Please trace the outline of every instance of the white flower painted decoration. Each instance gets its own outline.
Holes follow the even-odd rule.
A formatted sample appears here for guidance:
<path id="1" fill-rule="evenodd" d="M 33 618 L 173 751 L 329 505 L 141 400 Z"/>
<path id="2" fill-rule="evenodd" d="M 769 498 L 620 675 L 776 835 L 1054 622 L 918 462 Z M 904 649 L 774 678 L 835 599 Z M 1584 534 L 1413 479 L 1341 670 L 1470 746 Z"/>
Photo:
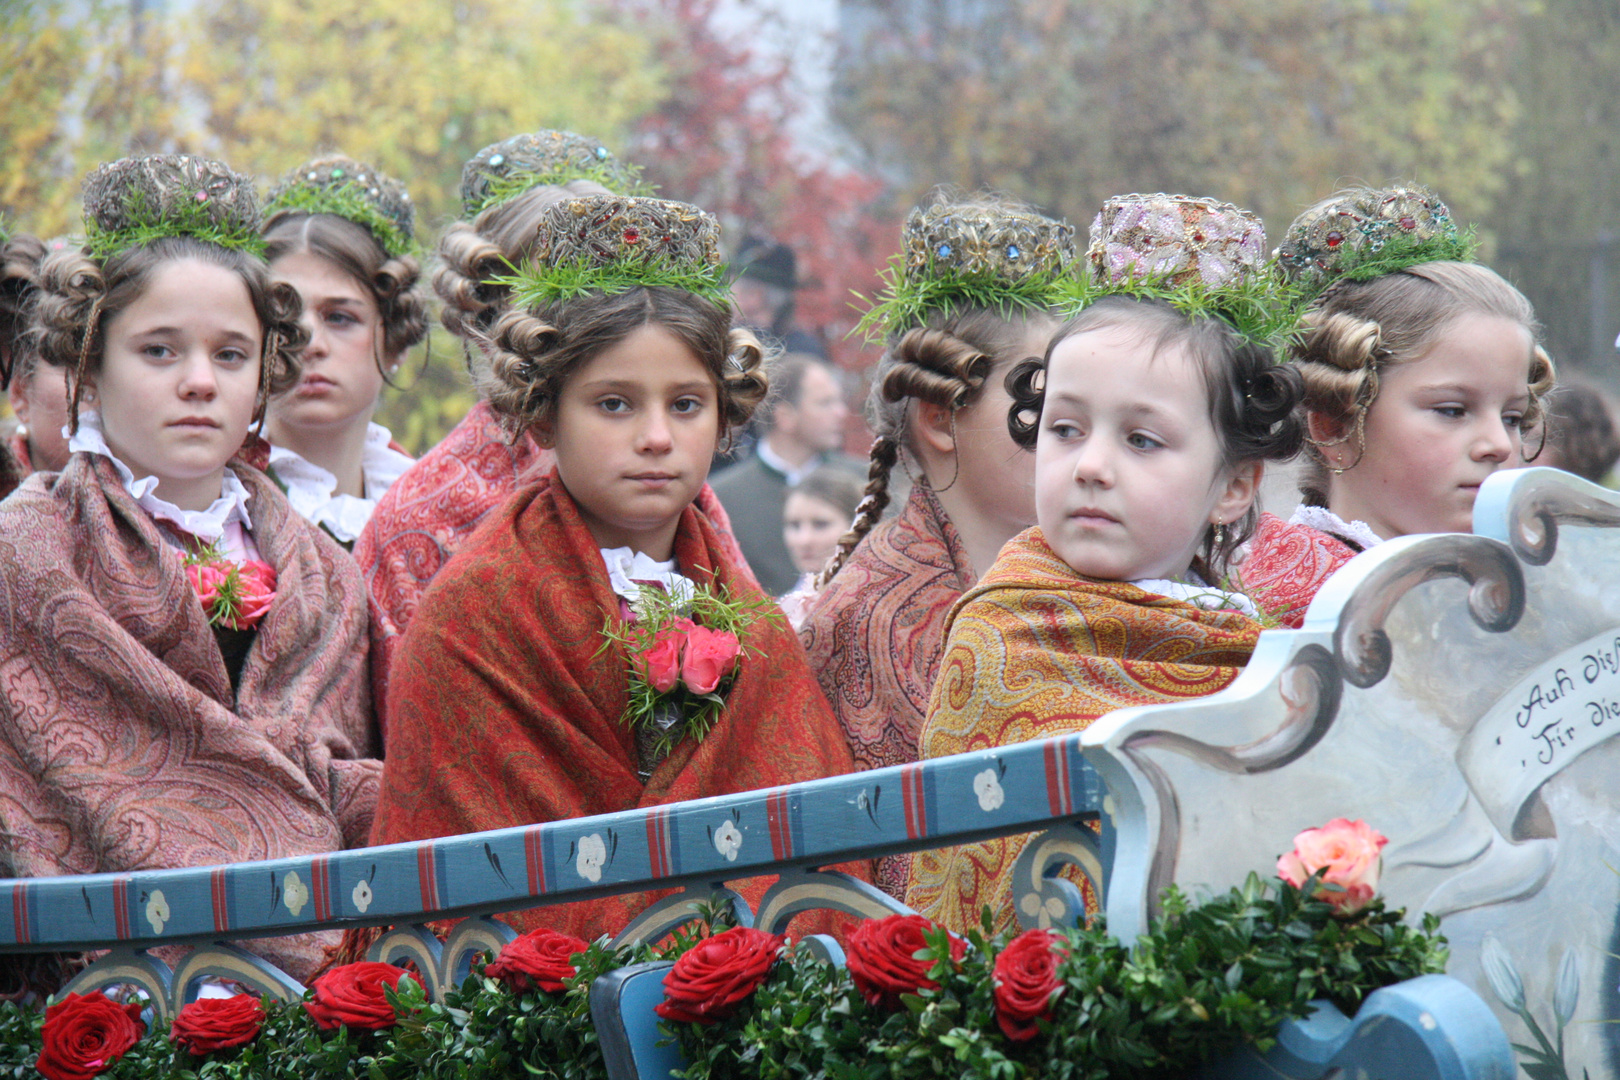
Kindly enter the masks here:
<path id="1" fill-rule="evenodd" d="M 1049 929 L 1065 915 L 1066 907 L 1058 897 L 1050 897 L 1043 901 L 1039 894 L 1031 892 L 1024 895 L 1019 902 L 1019 907 L 1026 916 L 1035 920 L 1039 929 Z"/>
<path id="2" fill-rule="evenodd" d="M 154 890 L 149 896 L 145 910 L 146 918 L 151 925 L 154 933 L 161 934 L 167 921 L 170 919 L 171 913 L 162 890 Z"/>
<path id="3" fill-rule="evenodd" d="M 743 838 L 741 833 L 731 820 L 726 820 L 714 833 L 713 841 L 717 851 L 729 861 L 735 861 L 737 857 Z"/>
<path id="4" fill-rule="evenodd" d="M 285 876 L 283 884 L 284 904 L 293 916 L 297 917 L 310 898 L 309 890 L 303 882 L 296 871 L 289 871 Z"/>
<path id="5" fill-rule="evenodd" d="M 354 905 L 361 913 L 365 913 L 374 897 L 373 892 L 368 881 L 362 878 L 355 886 L 352 892 L 352 898 Z"/>
<path id="6" fill-rule="evenodd" d="M 606 847 L 601 834 L 593 834 L 580 839 L 576 866 L 577 872 L 583 878 L 592 882 L 600 881 L 606 860 Z"/>
<path id="7" fill-rule="evenodd" d="M 976 774 L 973 780 L 973 788 L 982 811 L 989 812 L 998 809 L 1004 804 L 1005 795 L 996 770 L 992 768 Z"/>

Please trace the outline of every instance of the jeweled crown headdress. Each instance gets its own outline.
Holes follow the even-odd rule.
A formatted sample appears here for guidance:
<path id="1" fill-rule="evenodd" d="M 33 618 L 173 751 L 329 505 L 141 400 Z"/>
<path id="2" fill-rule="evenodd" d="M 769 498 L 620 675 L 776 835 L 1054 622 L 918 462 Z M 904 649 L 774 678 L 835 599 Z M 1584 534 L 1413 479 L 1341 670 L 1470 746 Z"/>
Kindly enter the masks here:
<path id="1" fill-rule="evenodd" d="M 83 196 L 86 227 L 86 248 L 97 258 L 166 237 L 187 236 L 224 247 L 262 254 L 265 246 L 260 234 L 261 219 L 251 180 L 219 162 L 190 155 L 155 155 L 125 158 L 97 167 L 83 182 Z"/>
<path id="2" fill-rule="evenodd" d="M 973 307 L 995 309 L 1009 315 L 1021 310 L 1046 310 L 1060 301 L 1064 294 L 1060 283 L 1071 274 L 1076 257 L 1075 232 L 1071 225 L 1022 208 L 970 200 L 943 200 L 911 210 L 902 228 L 902 249 L 882 276 L 886 287 L 856 327 L 873 341 L 919 325 L 928 311 Z"/>
<path id="3" fill-rule="evenodd" d="M 1280 351 L 1298 330 L 1297 306 L 1291 291 L 1267 264 L 1264 226 L 1255 214 L 1217 199 L 1158 193 L 1117 196 L 1107 200 L 1092 223 L 1085 272 L 1073 280 L 1069 295 L 1075 311 L 1109 295 L 1163 299 L 1190 317 L 1221 317 L 1248 340 Z"/>
<path id="4" fill-rule="evenodd" d="M 546 208 L 538 226 L 532 257 L 512 275 L 497 280 L 512 290 L 513 303 L 531 308 L 594 293 L 613 294 L 637 287 L 670 287 L 692 292 L 726 308 L 730 302 L 719 246 L 720 228 L 716 218 L 691 204 L 635 196 L 593 195 L 568 200 Z"/>
<path id="5" fill-rule="evenodd" d="M 652 194 L 652 189 L 640 179 L 640 168 L 620 161 L 597 140 L 566 131 L 549 129 L 514 136 L 483 148 L 464 165 L 460 189 L 464 219 L 470 221 L 489 207 L 505 202 L 539 185 L 561 185 L 579 179 L 594 181 L 618 194 L 643 196 Z"/>
<path id="6" fill-rule="evenodd" d="M 333 214 L 366 228 L 391 257 L 398 258 L 414 250 L 414 208 L 405 185 L 367 165 L 337 154 L 313 159 L 286 174 L 269 193 L 265 209 L 266 218 L 280 211 L 300 211 L 311 214 Z"/>
<path id="7" fill-rule="evenodd" d="M 1477 247 L 1471 230 L 1460 231 L 1446 204 L 1429 188 L 1416 185 L 1380 188 L 1353 188 L 1336 194 L 1306 210 L 1292 223 L 1275 255 L 1280 270 L 1310 295 L 1314 296 L 1337 280 L 1362 281 L 1432 261 L 1472 261 Z"/>

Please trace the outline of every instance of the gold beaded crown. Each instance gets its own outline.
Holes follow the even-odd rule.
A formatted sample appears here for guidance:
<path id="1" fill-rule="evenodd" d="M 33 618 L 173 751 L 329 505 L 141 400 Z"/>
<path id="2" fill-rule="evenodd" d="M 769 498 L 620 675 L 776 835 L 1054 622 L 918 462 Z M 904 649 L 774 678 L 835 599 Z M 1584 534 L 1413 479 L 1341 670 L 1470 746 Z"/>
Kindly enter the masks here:
<path id="1" fill-rule="evenodd" d="M 875 341 L 919 325 L 928 311 L 975 307 L 999 310 L 1009 315 L 1018 310 L 1046 310 L 1063 299 L 1062 281 L 1069 276 L 1076 259 L 1075 229 L 1065 221 L 1049 218 L 1020 207 L 983 202 L 942 200 L 912 209 L 902 228 L 902 251 L 882 275 L 886 286 L 878 302 L 872 305 L 856 328 Z"/>
<path id="2" fill-rule="evenodd" d="M 666 287 L 686 290 L 727 308 L 730 302 L 719 246 L 719 221 L 698 207 L 685 203 L 625 195 L 595 195 L 571 199 L 546 208 L 537 229 L 532 258 L 513 275 L 496 280 L 512 289 L 514 303 L 533 308 L 590 294 L 623 292 L 635 287 Z"/>
<path id="3" fill-rule="evenodd" d="M 1290 290 L 1273 272 L 1267 260 L 1264 227 L 1257 216 L 1234 205 L 1210 198 L 1158 193 L 1117 196 L 1107 200 L 1092 223 L 1085 274 L 1073 280 L 1070 292 L 1075 311 L 1109 295 L 1164 299 L 1190 317 L 1220 317 L 1250 341 L 1280 350 L 1298 330 L 1297 306 Z"/>
<path id="4" fill-rule="evenodd" d="M 1430 189 L 1415 185 L 1376 189 L 1363 187 L 1345 190 L 1308 209 L 1293 221 L 1275 255 L 1280 270 L 1313 296 L 1337 280 L 1367 280 L 1429 261 L 1472 261 L 1476 247 L 1471 232 L 1460 231 L 1446 204 Z"/>
<path id="5" fill-rule="evenodd" d="M 287 173 L 269 193 L 265 211 L 267 218 L 280 210 L 340 216 L 367 229 L 391 257 L 398 258 L 414 250 L 414 207 L 404 185 L 369 166 L 339 154 L 314 159 Z"/>
<path id="6" fill-rule="evenodd" d="M 187 236 L 224 247 L 262 254 L 265 245 L 260 235 L 261 219 L 251 180 L 219 162 L 190 155 L 155 155 L 125 158 L 97 167 L 83 182 L 87 250 L 99 258 L 164 237 Z"/>
<path id="7" fill-rule="evenodd" d="M 631 195 L 651 195 L 651 189 L 639 179 L 640 168 L 619 161 L 600 141 L 567 131 L 546 129 L 537 132 L 517 135 L 483 148 L 463 166 L 460 192 L 465 220 L 470 221 L 482 212 L 540 185 L 561 185 L 576 179 L 595 181 L 615 193 Z"/>

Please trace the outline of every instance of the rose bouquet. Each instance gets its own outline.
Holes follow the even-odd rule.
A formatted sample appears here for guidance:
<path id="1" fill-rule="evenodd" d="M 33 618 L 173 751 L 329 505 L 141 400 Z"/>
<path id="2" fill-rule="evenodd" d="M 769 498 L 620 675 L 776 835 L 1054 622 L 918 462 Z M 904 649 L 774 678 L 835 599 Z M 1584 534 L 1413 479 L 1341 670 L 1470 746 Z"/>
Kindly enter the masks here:
<path id="1" fill-rule="evenodd" d="M 604 628 L 604 650 L 617 645 L 625 652 L 630 693 L 623 721 L 632 728 L 656 731 L 654 752 L 662 757 L 687 735 L 700 742 L 717 721 L 748 645 L 748 630 L 761 619 L 783 618 L 773 604 L 759 597 L 734 597 L 725 589 L 700 586 L 676 594 L 645 585 L 625 618 L 610 617 Z"/>
<path id="2" fill-rule="evenodd" d="M 273 566 L 258 560 L 233 561 L 226 558 L 215 545 L 198 548 L 184 558 L 186 574 L 211 624 L 233 630 L 245 630 L 256 626 L 268 612 L 276 597 L 276 572 Z"/>

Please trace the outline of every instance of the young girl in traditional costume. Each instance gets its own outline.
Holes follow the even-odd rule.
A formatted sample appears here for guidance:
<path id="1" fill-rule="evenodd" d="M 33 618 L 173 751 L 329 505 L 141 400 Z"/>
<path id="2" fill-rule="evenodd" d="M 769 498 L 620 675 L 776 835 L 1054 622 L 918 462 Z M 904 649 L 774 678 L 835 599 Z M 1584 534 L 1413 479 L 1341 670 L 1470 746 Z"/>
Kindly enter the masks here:
<path id="1" fill-rule="evenodd" d="M 783 539 L 800 577 L 794 589 L 780 599 L 780 604 L 795 628 L 801 627 L 807 613 L 806 605 L 818 595 L 814 587 L 815 579 L 837 552 L 839 540 L 850 531 L 863 496 L 860 478 L 834 466 L 820 466 L 788 489 L 783 511 Z"/>
<path id="2" fill-rule="evenodd" d="M 1226 203 L 1154 194 L 1110 199 L 1092 227 L 1091 282 L 1080 289 L 1086 307 L 1055 335 L 1045 356 L 1015 368 L 1009 425 L 1016 440 L 1034 448 L 1037 525 L 1010 540 L 986 576 L 963 596 L 949 616 L 945 655 L 920 739 L 923 758 L 938 757 L 1074 732 L 1113 709 L 1205 695 L 1227 687 L 1247 662 L 1261 628 L 1247 599 L 1220 589 L 1232 551 L 1252 527 L 1263 462 L 1293 456 L 1302 440 L 1298 372 L 1275 363 L 1273 346 L 1292 325 L 1289 305 L 1273 302 L 1261 265 L 1265 242 L 1258 218 Z M 914 856 L 907 902 L 957 931 L 978 925 L 981 907 L 990 904 L 1001 927 L 1013 919 L 1012 869 L 1025 838 L 1009 838 Z"/>
<path id="3" fill-rule="evenodd" d="M 429 583 L 488 514 L 524 483 L 545 476 L 555 459 L 526 432 L 513 438 L 486 401 L 478 402 L 444 440 L 428 452 L 383 496 L 355 547 L 371 598 L 372 676 L 380 729 L 388 734 L 387 687 L 393 657 Z M 433 286 L 443 303 L 440 319 L 449 332 L 462 340 L 471 367 L 495 321 L 509 306 L 509 287 L 502 280 L 531 257 L 538 221 L 547 208 L 565 198 L 588 194 L 640 192 L 637 169 L 620 162 L 598 141 L 569 132 L 545 130 L 512 137 L 482 149 L 463 167 L 461 189 L 464 219 L 448 228 L 440 242 Z M 718 502 L 705 486 L 701 507 L 730 543 L 730 525 Z"/>
<path id="4" fill-rule="evenodd" d="M 1344 191 L 1314 206 L 1294 222 L 1278 252 L 1279 265 L 1314 297 L 1294 361 L 1305 380 L 1311 465 L 1302 486 L 1305 501 L 1288 524 L 1267 515 L 1240 570 L 1244 586 L 1261 605 L 1296 627 L 1322 582 L 1356 553 L 1394 537 L 1416 533 L 1471 531 L 1473 502 L 1481 483 L 1495 471 L 1521 466 L 1529 457 L 1522 433 L 1542 417 L 1541 399 L 1554 382 L 1530 301 L 1493 271 L 1470 261 L 1473 247 L 1440 199 L 1427 189 L 1399 187 Z"/>
<path id="5" fill-rule="evenodd" d="M 540 217 L 531 260 L 515 271 L 516 296 L 487 330 L 485 377 L 491 409 L 555 454 L 554 470 L 495 509 L 425 596 L 399 650 L 390 680 L 390 745 L 373 841 L 387 843 L 613 812 L 851 772 L 854 762 L 791 630 L 742 567 L 699 502 L 714 451 L 725 434 L 744 423 L 767 390 L 759 344 L 750 332 L 731 329 L 713 218 L 694 206 L 603 194 L 556 203 Z M 523 912 L 517 923 L 550 926 L 588 938 L 620 930 L 651 898 L 641 894 Z M 586 845 L 568 868 L 586 882 L 600 881 L 605 851 Z M 712 603 L 718 597 L 753 613 L 727 632 Z M 724 707 L 708 708 L 696 694 L 722 693 Z M 656 629 L 657 642 L 635 644 L 635 635 Z M 680 624 L 683 609 L 698 625 Z"/>
<path id="6" fill-rule="evenodd" d="M 302 339 L 296 293 L 272 282 L 258 251 L 260 223 L 250 181 L 217 163 L 191 156 L 127 158 L 94 171 L 84 184 L 88 245 L 44 260 L 32 317 L 43 363 L 72 371 L 73 453 L 61 474 L 36 473 L 0 506 L 0 667 L 22 674 L 0 686 L 0 870 L 7 876 L 39 876 L 200 866 L 312 854 L 365 842 L 381 766 L 372 757 L 363 584 L 348 555 L 297 515 L 269 478 L 235 458 L 271 395 L 295 381 Z M 305 935 L 252 945 L 297 977 L 307 977 L 322 962 L 328 935 Z"/>
<path id="7" fill-rule="evenodd" d="M 272 275 L 300 292 L 308 337 L 299 384 L 272 403 L 265 428 L 271 446 L 268 469 L 297 511 L 351 549 L 382 495 L 413 463 L 382 426 L 371 421 L 383 386 L 427 331 L 426 306 L 416 283 L 420 271 L 413 251 L 414 210 L 406 188 L 373 168 L 339 155 L 311 160 L 288 174 L 270 193 L 264 233 Z"/>
<path id="8" fill-rule="evenodd" d="M 867 415 L 875 431 L 866 497 L 851 530 L 821 577 L 823 589 L 800 632 L 808 655 L 861 767 L 877 768 L 914 762 L 926 704 L 943 655 L 945 614 L 991 565 L 1004 542 L 1034 522 L 1033 456 L 1010 439 L 1007 430 L 1005 377 L 1018 360 L 1043 353 L 1075 254 L 1072 228 L 1005 199 L 940 196 L 911 212 L 902 230 L 903 257 L 884 303 L 873 310 L 867 324 L 882 329 L 889 343 L 874 373 Z M 892 469 L 901 462 L 915 474 L 910 496 L 898 516 L 883 521 Z M 895 896 L 903 892 L 908 856 L 893 856 L 879 861 L 879 884 Z"/>

